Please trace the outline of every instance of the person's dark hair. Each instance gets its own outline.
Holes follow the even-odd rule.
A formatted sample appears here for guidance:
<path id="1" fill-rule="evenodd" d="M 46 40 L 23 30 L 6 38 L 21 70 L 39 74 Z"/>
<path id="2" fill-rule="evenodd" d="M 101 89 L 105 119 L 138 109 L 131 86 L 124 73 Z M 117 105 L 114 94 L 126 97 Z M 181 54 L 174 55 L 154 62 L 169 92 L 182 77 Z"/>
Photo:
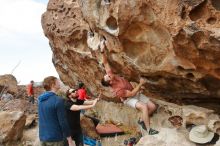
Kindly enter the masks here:
<path id="1" fill-rule="evenodd" d="M 65 94 L 68 99 L 70 99 L 69 95 L 77 90 L 73 89 L 69 89 L 65 92 L 67 93 Z"/>
<path id="2" fill-rule="evenodd" d="M 56 82 L 57 78 L 53 76 L 48 76 L 50 77 L 46 77 L 43 82 L 43 86 L 46 91 L 51 91 L 52 85 L 54 85 Z"/>
<path id="3" fill-rule="evenodd" d="M 84 83 L 83 82 L 79 82 L 78 84 L 78 88 L 81 89 L 83 86 L 84 88 Z"/>
<path id="4" fill-rule="evenodd" d="M 30 83 L 34 83 L 33 79 L 32 81 L 31 79 Z"/>
<path id="5" fill-rule="evenodd" d="M 102 78 L 101 83 L 103 86 L 107 87 L 111 86 L 110 85 L 109 81 L 105 81 L 104 78 Z"/>

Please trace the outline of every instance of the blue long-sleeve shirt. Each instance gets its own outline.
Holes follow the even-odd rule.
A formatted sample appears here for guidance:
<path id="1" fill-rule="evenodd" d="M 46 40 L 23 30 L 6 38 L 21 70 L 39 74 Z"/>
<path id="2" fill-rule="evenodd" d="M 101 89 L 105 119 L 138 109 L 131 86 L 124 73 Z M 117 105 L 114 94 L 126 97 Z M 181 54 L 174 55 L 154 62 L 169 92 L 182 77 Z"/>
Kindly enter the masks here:
<path id="1" fill-rule="evenodd" d="M 64 100 L 60 97 L 55 94 L 56 93 L 50 92 L 45 92 L 38 97 L 39 102 L 38 106 L 39 122 L 39 133 L 40 141 L 44 141 L 51 142 L 61 141 L 70 136 L 70 132 L 68 123 L 67 122 L 66 114 L 64 106 Z"/>

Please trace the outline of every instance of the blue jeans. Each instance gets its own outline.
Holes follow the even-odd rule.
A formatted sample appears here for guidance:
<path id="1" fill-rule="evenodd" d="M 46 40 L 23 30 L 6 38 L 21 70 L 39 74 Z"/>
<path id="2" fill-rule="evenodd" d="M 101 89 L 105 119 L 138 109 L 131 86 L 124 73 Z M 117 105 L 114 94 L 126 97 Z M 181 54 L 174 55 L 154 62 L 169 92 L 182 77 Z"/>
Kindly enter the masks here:
<path id="1" fill-rule="evenodd" d="M 34 103 L 34 99 L 35 101 L 34 96 L 29 96 L 28 99 L 29 97 L 29 103 L 30 101 L 33 105 Z"/>

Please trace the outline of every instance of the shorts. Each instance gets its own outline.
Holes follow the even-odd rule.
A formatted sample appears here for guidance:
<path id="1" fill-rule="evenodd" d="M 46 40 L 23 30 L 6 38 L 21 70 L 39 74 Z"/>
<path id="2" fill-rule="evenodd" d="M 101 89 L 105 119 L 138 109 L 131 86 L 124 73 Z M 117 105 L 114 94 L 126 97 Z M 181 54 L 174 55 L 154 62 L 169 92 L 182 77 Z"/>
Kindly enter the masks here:
<path id="1" fill-rule="evenodd" d="M 150 99 L 148 97 L 142 94 L 138 94 L 134 96 L 126 99 L 127 100 L 123 101 L 124 104 L 129 106 L 133 108 L 136 108 L 136 103 L 142 101 L 140 102 L 147 103 Z"/>

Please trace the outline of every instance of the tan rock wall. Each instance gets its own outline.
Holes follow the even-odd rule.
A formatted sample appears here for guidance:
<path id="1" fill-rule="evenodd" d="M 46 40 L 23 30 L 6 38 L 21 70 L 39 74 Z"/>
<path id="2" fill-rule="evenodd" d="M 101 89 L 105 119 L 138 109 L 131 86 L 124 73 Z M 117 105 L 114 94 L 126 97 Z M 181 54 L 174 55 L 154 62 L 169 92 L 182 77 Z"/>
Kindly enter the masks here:
<path id="1" fill-rule="evenodd" d="M 108 58 L 114 72 L 124 76 L 131 81 L 137 82 L 140 75 L 148 79 L 148 83 L 146 86 L 146 92 L 150 92 L 161 96 L 168 101 L 172 101 L 181 100 L 181 102 L 209 102 L 213 104 L 220 101 L 220 64 L 219 60 L 220 56 L 220 8 L 218 0 L 156 0 L 111 0 L 111 5 L 105 5 L 104 0 L 50 0 L 47 7 L 47 11 L 42 15 L 42 25 L 44 32 L 50 43 L 51 48 L 53 52 L 53 62 L 63 82 L 70 86 L 74 86 L 78 80 L 82 80 L 90 89 L 92 93 L 97 93 L 100 89 L 106 97 L 112 97 L 108 89 L 101 86 L 100 81 L 105 72 L 100 62 L 100 54 L 97 48 L 101 35 L 107 39 Z M 95 39 L 92 41 L 87 40 L 87 31 L 92 30 L 95 34 Z"/>

